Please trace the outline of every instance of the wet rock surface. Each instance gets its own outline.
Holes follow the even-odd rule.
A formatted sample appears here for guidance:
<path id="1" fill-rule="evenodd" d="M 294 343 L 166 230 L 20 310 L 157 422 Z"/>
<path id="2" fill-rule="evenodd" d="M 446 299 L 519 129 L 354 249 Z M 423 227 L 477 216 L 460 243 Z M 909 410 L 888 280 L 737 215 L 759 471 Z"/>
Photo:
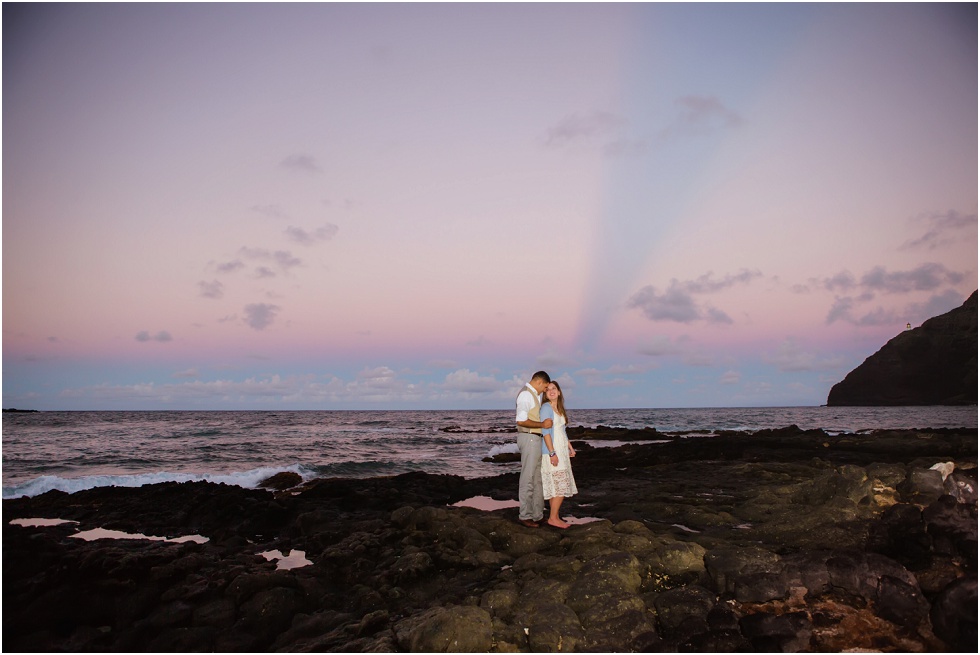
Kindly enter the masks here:
<path id="1" fill-rule="evenodd" d="M 259 651 L 438 652 L 621 651 L 780 652 L 863 650 L 900 651 L 975 651 L 977 643 L 977 430 L 922 430 L 833 435 L 790 428 L 690 439 L 644 431 L 573 430 L 572 438 L 644 442 L 612 448 L 581 448 L 574 464 L 581 494 L 566 501 L 564 515 L 597 518 L 566 530 L 521 527 L 512 508 L 487 512 L 450 504 L 478 495 L 499 499 L 515 498 L 517 472 L 475 480 L 416 473 L 387 478 L 317 480 L 272 492 L 207 483 L 170 483 L 131 489 L 105 488 L 3 501 L 3 638 L 6 651 Z M 72 535 L 95 527 L 163 537 L 202 535 L 207 543 L 77 538 Z M 289 569 L 263 555 L 275 550 L 284 555 L 301 551 L 310 565 Z M 79 522 L 45 527 L 11 525 L 12 519 L 45 517 Z"/>

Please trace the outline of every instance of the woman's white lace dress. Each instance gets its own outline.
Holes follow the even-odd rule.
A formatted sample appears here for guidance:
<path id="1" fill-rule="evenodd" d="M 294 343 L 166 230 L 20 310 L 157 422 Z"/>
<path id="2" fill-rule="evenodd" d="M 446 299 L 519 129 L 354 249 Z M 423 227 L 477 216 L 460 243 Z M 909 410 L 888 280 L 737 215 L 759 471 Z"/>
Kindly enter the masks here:
<path id="1" fill-rule="evenodd" d="M 568 440 L 565 429 L 566 424 L 563 416 L 556 415 L 553 420 L 553 428 L 552 442 L 559 461 L 558 466 L 553 466 L 550 457 L 543 455 L 541 459 L 541 468 L 543 495 L 546 500 L 556 496 L 567 497 L 577 494 L 577 489 L 572 472 L 568 446 Z"/>

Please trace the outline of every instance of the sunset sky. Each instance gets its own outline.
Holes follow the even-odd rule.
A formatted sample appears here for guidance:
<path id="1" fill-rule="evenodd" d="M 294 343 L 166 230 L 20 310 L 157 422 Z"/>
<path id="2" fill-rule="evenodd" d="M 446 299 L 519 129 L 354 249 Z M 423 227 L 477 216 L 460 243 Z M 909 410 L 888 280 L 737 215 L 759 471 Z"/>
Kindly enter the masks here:
<path id="1" fill-rule="evenodd" d="M 977 288 L 978 94 L 977 4 L 207 4 L 3 4 L 3 407 L 55 409 L 297 409 L 512 408 L 517 391 L 535 370 L 544 369 L 562 382 L 570 408 L 820 405 L 831 386 L 900 331 L 960 305 Z"/>

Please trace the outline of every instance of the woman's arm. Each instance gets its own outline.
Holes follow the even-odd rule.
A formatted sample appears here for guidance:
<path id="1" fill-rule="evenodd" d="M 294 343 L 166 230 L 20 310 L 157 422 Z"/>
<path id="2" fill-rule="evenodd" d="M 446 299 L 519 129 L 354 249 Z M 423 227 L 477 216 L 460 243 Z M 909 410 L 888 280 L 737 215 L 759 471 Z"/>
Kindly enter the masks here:
<path id="1" fill-rule="evenodd" d="M 547 428 L 542 430 L 542 456 L 546 456 L 551 457 L 552 464 L 557 465 L 557 455 L 555 452 L 553 442 L 553 428 Z M 554 411 L 549 402 L 542 405 L 540 415 L 542 420 L 549 419 L 553 419 L 554 415 Z"/>

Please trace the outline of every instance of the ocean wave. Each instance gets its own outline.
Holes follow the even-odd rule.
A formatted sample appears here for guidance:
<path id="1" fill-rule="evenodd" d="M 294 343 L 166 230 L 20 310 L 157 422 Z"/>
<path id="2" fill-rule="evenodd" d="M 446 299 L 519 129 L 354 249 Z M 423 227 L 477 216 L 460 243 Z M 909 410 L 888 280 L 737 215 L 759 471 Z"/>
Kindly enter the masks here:
<path id="1" fill-rule="evenodd" d="M 319 465 L 312 469 L 313 474 L 311 477 L 323 478 L 334 477 L 341 477 L 360 478 L 401 474 L 426 468 L 417 463 L 370 459 L 361 461 L 348 460 Z"/>
<path id="2" fill-rule="evenodd" d="M 498 445 L 491 448 L 488 454 L 489 458 L 500 454 L 509 453 L 515 453 L 519 452 L 518 444 L 514 443 L 507 443 L 509 444 Z"/>
<path id="3" fill-rule="evenodd" d="M 263 467 L 241 472 L 219 473 L 198 473 L 160 472 L 120 475 L 98 475 L 69 478 L 48 475 L 40 476 L 22 484 L 8 487 L 4 485 L 2 492 L 3 499 L 35 496 L 54 490 L 70 493 L 106 486 L 127 487 L 135 487 L 166 482 L 193 482 L 202 481 L 227 484 L 247 488 L 254 488 L 263 480 L 277 473 L 285 471 L 298 473 L 305 481 L 318 476 L 316 471 L 302 464 L 295 464 L 283 467 Z"/>

